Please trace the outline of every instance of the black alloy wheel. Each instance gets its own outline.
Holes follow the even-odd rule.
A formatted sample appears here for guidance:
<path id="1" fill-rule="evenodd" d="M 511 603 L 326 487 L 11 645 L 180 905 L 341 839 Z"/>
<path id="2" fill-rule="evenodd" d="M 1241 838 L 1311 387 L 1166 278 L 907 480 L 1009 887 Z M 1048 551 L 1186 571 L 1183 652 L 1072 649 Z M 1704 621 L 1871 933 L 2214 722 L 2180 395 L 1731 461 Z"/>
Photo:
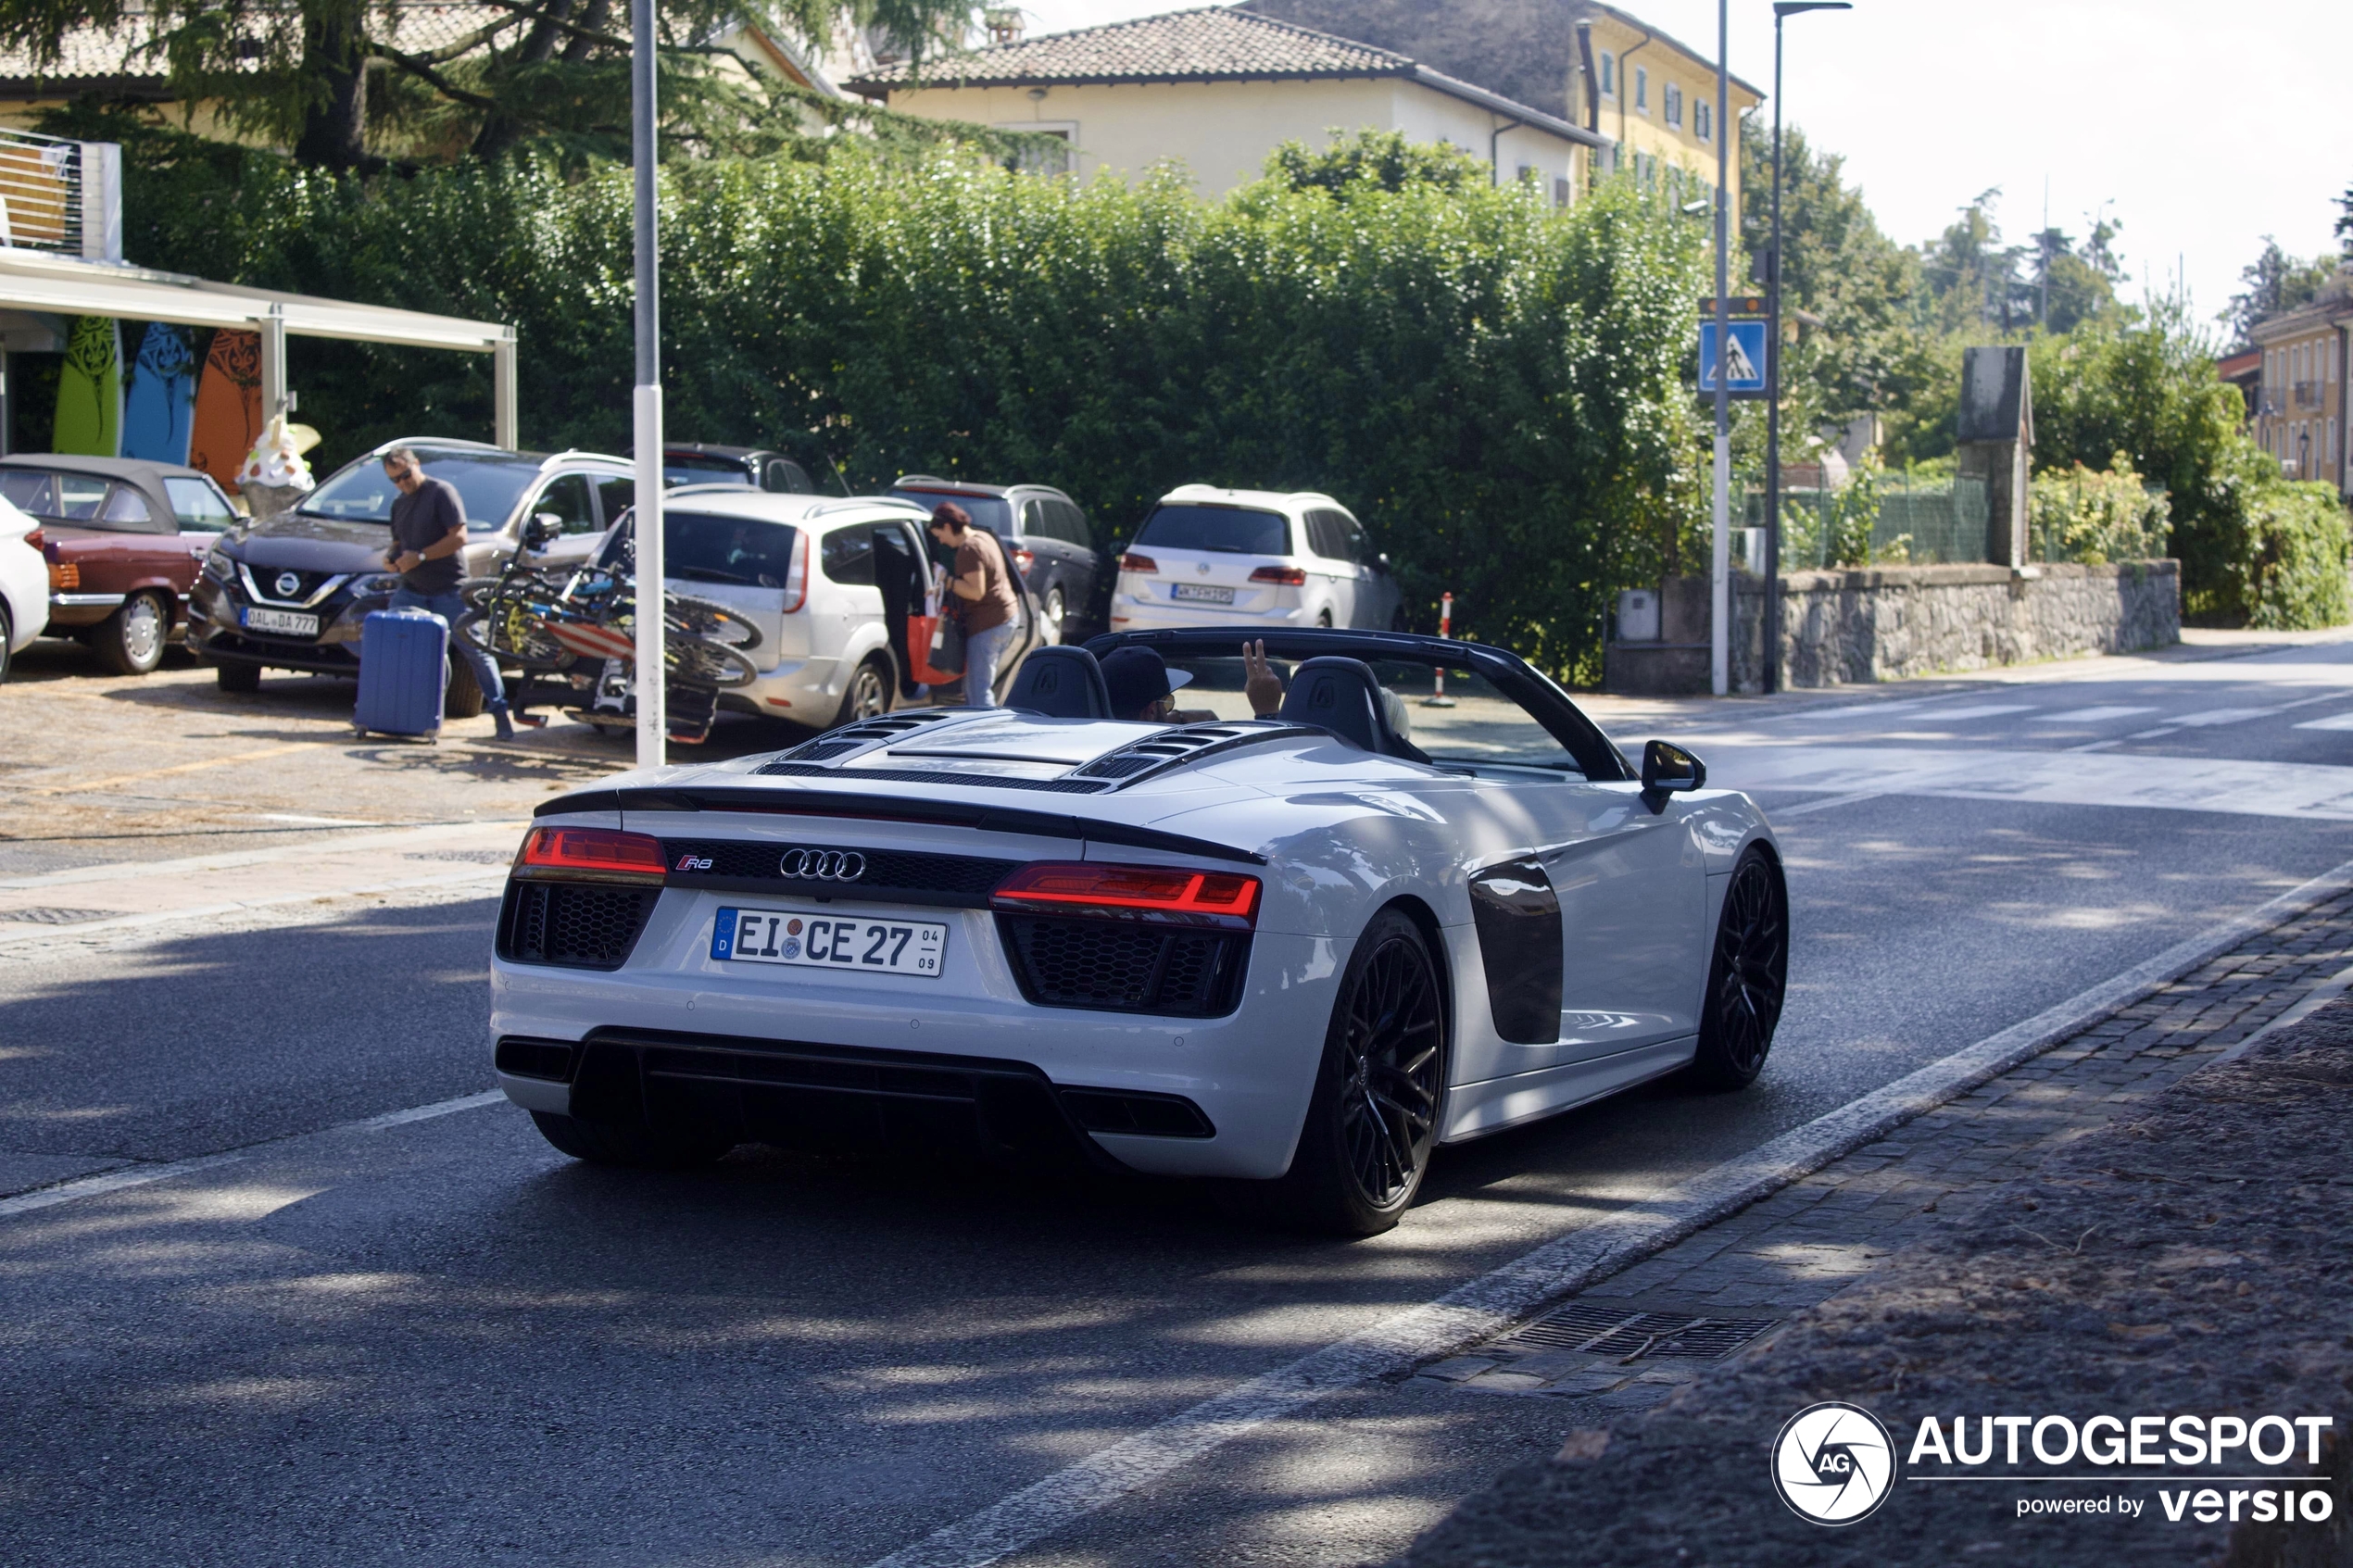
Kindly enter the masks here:
<path id="1" fill-rule="evenodd" d="M 1340 988 L 1314 1096 L 1290 1172 L 1284 1179 L 1282 1210 L 1289 1220 L 1319 1230 L 1363 1237 L 1391 1229 L 1416 1194 L 1428 1169 L 1436 1135 L 1446 1065 L 1446 1015 L 1436 964 L 1420 929 L 1393 908 L 1378 914 L 1360 938 Z"/>
<path id="2" fill-rule="evenodd" d="M 1705 1086 L 1730 1089 L 1745 1087 L 1758 1077 L 1769 1052 L 1787 991 L 1788 911 L 1783 883 L 1764 851 L 1752 846 L 1737 864 L 1727 885 L 1712 960 L 1692 1074 Z"/>

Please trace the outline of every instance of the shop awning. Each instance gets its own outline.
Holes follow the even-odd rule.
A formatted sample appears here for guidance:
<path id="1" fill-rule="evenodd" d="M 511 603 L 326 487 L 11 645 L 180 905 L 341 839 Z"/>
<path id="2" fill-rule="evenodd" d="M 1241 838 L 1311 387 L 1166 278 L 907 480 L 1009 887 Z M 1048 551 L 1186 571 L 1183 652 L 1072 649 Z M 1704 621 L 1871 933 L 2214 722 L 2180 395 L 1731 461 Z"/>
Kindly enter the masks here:
<path id="1" fill-rule="evenodd" d="M 263 416 L 267 420 L 286 408 L 285 337 L 290 335 L 493 354 L 495 442 L 510 450 L 518 445 L 515 333 L 510 325 L 215 282 L 195 277 L 32 250 L 0 246 L 0 311 L 110 317 L 200 327 L 255 331 L 261 338 Z"/>

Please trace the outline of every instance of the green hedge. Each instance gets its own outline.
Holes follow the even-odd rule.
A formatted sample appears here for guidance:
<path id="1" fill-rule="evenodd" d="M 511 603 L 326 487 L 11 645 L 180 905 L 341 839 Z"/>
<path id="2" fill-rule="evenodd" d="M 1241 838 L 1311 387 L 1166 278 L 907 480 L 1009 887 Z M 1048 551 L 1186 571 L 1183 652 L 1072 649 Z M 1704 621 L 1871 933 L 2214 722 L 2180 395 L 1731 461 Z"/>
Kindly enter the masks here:
<path id="1" fill-rule="evenodd" d="M 2348 536 L 2347 514 L 2332 483 L 2271 482 L 2246 485 L 2240 512 L 2246 521 L 2215 564 L 2210 599 L 2196 607 L 2204 616 L 2262 630 L 2305 630 L 2343 624 L 2353 618 L 2353 606 L 2348 606 Z M 2274 461 L 2258 453 L 2264 464 Z"/>
<path id="2" fill-rule="evenodd" d="M 1704 227 L 1617 187 L 1556 216 L 1530 192 L 1368 179 L 1345 191 L 1275 177 L 1218 205 L 1198 203 L 1174 176 L 1128 186 L 1027 178 L 948 153 L 912 167 L 859 158 L 681 164 L 665 169 L 663 322 L 669 431 L 677 438 L 778 445 L 866 492 L 910 470 L 1062 484 L 1117 543 L 1159 493 L 1184 482 L 1329 491 L 1361 516 L 1399 569 L 1416 625 L 1432 626 L 1441 590 L 1458 595 L 1458 622 L 1572 676 L 1597 674 L 1601 612 L 1619 587 L 1651 583 L 1693 555 L 1704 480 L 1687 360 L 1695 305 L 1705 287 Z M 570 181 L 549 167 L 459 168 L 360 183 L 248 156 L 236 169 L 210 155 L 142 160 L 130 176 L 136 259 L 236 281 L 515 322 L 520 330 L 523 438 L 529 445 L 625 449 L 632 370 L 629 190 L 623 169 Z M 329 463 L 394 434 L 484 433 L 488 365 L 476 358 L 302 342 L 290 369 Z"/>

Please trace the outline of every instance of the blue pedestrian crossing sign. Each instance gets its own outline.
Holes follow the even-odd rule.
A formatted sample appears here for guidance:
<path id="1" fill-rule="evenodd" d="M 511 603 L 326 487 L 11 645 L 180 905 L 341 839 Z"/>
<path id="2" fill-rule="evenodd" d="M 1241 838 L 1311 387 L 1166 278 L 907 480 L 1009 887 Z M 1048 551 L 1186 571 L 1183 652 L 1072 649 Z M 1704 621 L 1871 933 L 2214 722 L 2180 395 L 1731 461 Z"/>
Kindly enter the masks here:
<path id="1" fill-rule="evenodd" d="M 1727 386 L 1731 396 L 1763 396 L 1767 390 L 1768 321 L 1734 320 L 1729 322 L 1730 343 Z M 1717 344 L 1718 325 L 1714 320 L 1703 320 L 1700 325 L 1699 365 L 1699 392 L 1711 396 L 1716 390 L 1717 369 L 1719 357 Z"/>

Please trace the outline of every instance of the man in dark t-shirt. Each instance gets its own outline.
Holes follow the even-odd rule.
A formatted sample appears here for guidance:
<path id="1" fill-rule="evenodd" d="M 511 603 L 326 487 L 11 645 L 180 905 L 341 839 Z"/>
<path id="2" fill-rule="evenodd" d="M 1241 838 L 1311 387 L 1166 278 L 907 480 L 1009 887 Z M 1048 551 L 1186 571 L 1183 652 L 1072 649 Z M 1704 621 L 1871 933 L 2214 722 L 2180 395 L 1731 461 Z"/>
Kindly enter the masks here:
<path id="1" fill-rule="evenodd" d="M 455 631 L 466 608 L 458 589 L 464 571 L 460 556 L 467 537 L 462 498 L 450 483 L 425 475 L 413 450 L 398 446 L 384 454 L 384 473 L 400 492 L 390 507 L 392 543 L 385 555 L 386 563 L 402 574 L 402 586 L 392 595 L 392 609 L 420 608 L 442 617 L 452 630 L 451 646 L 473 673 L 496 723 L 497 739 L 513 739 L 514 722 L 496 662 L 472 641 Z M 525 716 L 525 724 L 544 724 L 545 721 Z"/>

